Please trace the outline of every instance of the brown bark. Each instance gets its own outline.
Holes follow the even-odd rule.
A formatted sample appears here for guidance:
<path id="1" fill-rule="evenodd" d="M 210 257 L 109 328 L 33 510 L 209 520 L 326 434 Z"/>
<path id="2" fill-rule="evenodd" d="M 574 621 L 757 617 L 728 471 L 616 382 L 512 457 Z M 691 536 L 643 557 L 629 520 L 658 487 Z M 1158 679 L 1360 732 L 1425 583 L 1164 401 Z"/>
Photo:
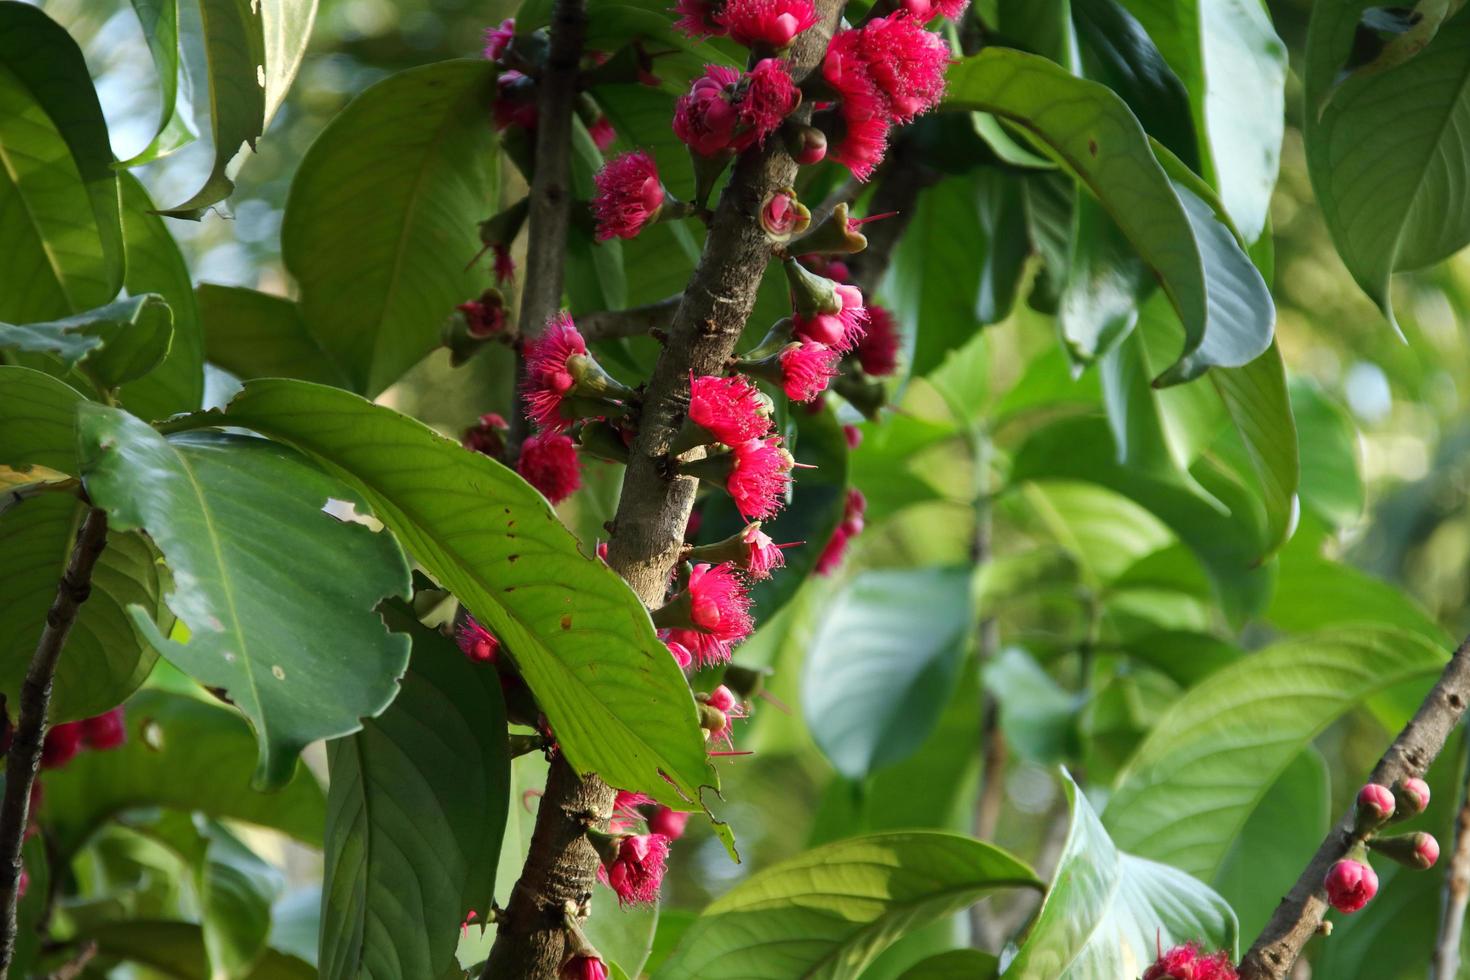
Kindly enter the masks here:
<path id="1" fill-rule="evenodd" d="M 1332 829 L 1242 961 L 1238 972 L 1242 980 L 1285 980 L 1309 939 L 1317 932 L 1328 908 L 1322 884 L 1328 869 L 1345 854 L 1351 839 L 1353 817 L 1350 810 Z M 1449 734 L 1459 722 L 1470 702 L 1470 639 L 1465 640 L 1454 653 L 1451 660 L 1409 724 L 1398 734 L 1367 780 L 1389 787 L 1402 778 L 1421 777 L 1442 749 Z"/>
<path id="2" fill-rule="evenodd" d="M 30 796 L 40 762 L 53 681 L 60 654 L 80 608 L 90 595 L 92 572 L 106 542 L 107 518 L 103 510 L 90 508 L 80 528 L 67 567 L 62 576 L 21 689 L 19 715 L 6 761 L 6 785 L 0 804 L 0 980 L 8 977 L 17 933 L 16 912 L 21 865 L 21 852 L 28 815 Z"/>

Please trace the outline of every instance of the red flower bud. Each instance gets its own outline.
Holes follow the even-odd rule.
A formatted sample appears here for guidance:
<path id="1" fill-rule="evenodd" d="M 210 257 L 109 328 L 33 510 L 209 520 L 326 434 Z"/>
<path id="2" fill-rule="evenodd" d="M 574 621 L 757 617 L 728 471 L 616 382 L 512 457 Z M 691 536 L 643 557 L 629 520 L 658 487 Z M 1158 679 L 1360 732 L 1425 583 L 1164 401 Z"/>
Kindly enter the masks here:
<path id="1" fill-rule="evenodd" d="M 1343 859 L 1335 863 L 1329 871 L 1324 881 L 1329 903 L 1340 912 L 1350 914 L 1360 910 L 1375 896 L 1379 884 L 1377 875 L 1368 863 L 1350 859 Z"/>
<path id="2" fill-rule="evenodd" d="M 1394 787 L 1393 792 L 1397 806 L 1396 819 L 1403 820 L 1422 813 L 1427 807 L 1430 801 L 1430 790 L 1426 782 L 1419 778 L 1407 778 L 1399 781 Z"/>
<path id="3" fill-rule="evenodd" d="M 1356 798 L 1355 819 L 1355 834 L 1361 836 L 1381 826 L 1394 814 L 1396 805 L 1393 794 L 1386 786 L 1369 783 L 1362 788 Z"/>

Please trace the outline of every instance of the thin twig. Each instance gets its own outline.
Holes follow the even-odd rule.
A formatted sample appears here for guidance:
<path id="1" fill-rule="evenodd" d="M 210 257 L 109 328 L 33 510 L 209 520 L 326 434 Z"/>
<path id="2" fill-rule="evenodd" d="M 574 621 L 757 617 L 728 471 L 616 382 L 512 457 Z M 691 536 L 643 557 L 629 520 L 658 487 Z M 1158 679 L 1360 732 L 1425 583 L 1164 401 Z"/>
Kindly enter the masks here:
<path id="1" fill-rule="evenodd" d="M 579 315 L 576 320 L 578 329 L 587 340 L 613 339 L 645 335 L 656 329 L 667 329 L 673 320 L 682 299 L 681 293 L 646 305 L 619 311 L 601 311 Z"/>
<path id="2" fill-rule="evenodd" d="M 1351 839 L 1352 815 L 1349 811 L 1330 832 L 1242 961 L 1238 972 L 1242 980 L 1285 980 L 1304 947 L 1322 924 L 1327 908 L 1322 882 L 1331 866 L 1345 855 Z M 1421 777 L 1442 749 L 1447 738 L 1462 717 L 1470 700 L 1470 638 L 1457 648 L 1443 672 L 1408 725 L 1399 733 L 1367 780 L 1388 787 L 1404 777 Z"/>
<path id="3" fill-rule="evenodd" d="M 75 980 L 85 974 L 88 965 L 98 952 L 98 947 L 96 942 L 92 940 L 85 940 L 71 959 L 62 964 L 48 976 L 48 980 Z"/>
<path id="4" fill-rule="evenodd" d="M 6 761 L 6 785 L 0 805 L 0 980 L 6 980 L 13 957 L 17 930 L 16 911 L 21 867 L 21 850 L 28 819 L 29 800 L 41 757 L 52 686 L 59 657 L 79 610 L 90 594 L 93 569 L 106 544 L 107 518 L 102 509 L 89 509 L 46 617 L 45 625 L 21 688 L 19 715 Z"/>
<path id="5" fill-rule="evenodd" d="M 1466 732 L 1467 747 L 1464 772 L 1462 776 L 1459 807 L 1455 824 L 1455 836 L 1451 855 L 1446 867 L 1442 891 L 1442 912 L 1438 940 L 1432 958 L 1430 980 L 1455 980 L 1458 973 L 1462 935 L 1467 908 L 1470 903 L 1470 732 Z"/>

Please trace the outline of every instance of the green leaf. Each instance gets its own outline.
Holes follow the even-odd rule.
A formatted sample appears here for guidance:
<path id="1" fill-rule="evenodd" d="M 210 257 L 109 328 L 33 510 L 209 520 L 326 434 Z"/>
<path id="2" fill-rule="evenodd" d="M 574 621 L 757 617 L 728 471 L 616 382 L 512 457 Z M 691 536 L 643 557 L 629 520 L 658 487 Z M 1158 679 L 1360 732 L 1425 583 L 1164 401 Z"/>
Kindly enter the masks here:
<path id="1" fill-rule="evenodd" d="M 1265 615 L 1266 620 L 1279 629 L 1291 632 L 1305 632 L 1351 623 L 1368 621 L 1418 634 L 1435 644 L 1447 648 L 1453 645 L 1453 639 L 1416 601 L 1399 588 L 1344 563 L 1323 558 L 1293 546 L 1280 554 L 1281 580 Z"/>
<path id="2" fill-rule="evenodd" d="M 1286 47 L 1276 35 L 1264 6 L 1255 0 L 1119 0 L 1137 18 L 1189 92 L 1206 177 L 1218 188 L 1228 210 L 1247 242 L 1255 242 L 1265 228 L 1271 194 L 1276 181 L 1283 133 L 1283 107 L 1287 60 Z"/>
<path id="3" fill-rule="evenodd" d="M 297 303 L 284 298 L 245 288 L 201 283 L 196 290 L 199 315 L 203 325 L 205 352 L 208 360 L 244 381 L 262 377 L 286 377 L 343 387 L 348 385 L 346 374 L 310 333 Z"/>
<path id="4" fill-rule="evenodd" d="M 1210 376 L 1245 448 L 1257 481 L 1266 516 L 1266 556 L 1275 553 L 1294 532 L 1298 516 L 1297 492 L 1302 476 L 1302 467 L 1298 444 L 1298 426 L 1287 391 L 1285 367 L 1279 350 L 1274 341 L 1266 352 L 1245 367 L 1214 370 Z"/>
<path id="5" fill-rule="evenodd" d="M 999 890 L 1040 886 L 1030 869 L 1006 852 L 983 842 L 938 832 L 883 833 L 819 847 L 760 872 L 709 905 L 683 937 L 673 955 L 659 969 L 655 978 L 699 977 L 703 980 L 789 980 L 793 975 L 815 980 L 855 979 L 879 953 L 912 929 L 960 910 Z"/>
<path id="6" fill-rule="evenodd" d="M 1447 656 L 1442 649 L 1419 636 L 1388 628 L 1360 625 L 1350 630 L 1329 631 L 1283 641 L 1212 674 L 1170 706 L 1125 768 L 1106 810 L 1106 823 L 1120 846 L 1174 865 L 1207 880 L 1215 876 L 1241 829 L 1279 775 L 1331 722 L 1369 696 L 1397 683 L 1438 674 Z"/>
<path id="7" fill-rule="evenodd" d="M 1051 765 L 1076 755 L 1080 749 L 1076 721 L 1082 702 L 1078 696 L 1065 690 L 1025 651 L 1013 647 L 1005 650 L 984 665 L 983 674 L 986 687 L 994 697 L 1000 711 L 1000 724 L 1008 745 L 1017 750 L 1021 756 L 1038 764 Z"/>
<path id="8" fill-rule="evenodd" d="M 1349 57 L 1324 97 L 1329 102 L 1339 85 L 1351 77 L 1367 77 L 1396 67 L 1416 57 L 1435 37 L 1440 27 L 1460 10 L 1466 0 L 1421 0 L 1411 8 L 1401 6 L 1367 7 L 1362 10 Z"/>
<path id="9" fill-rule="evenodd" d="M 956 949 L 927 958 L 911 967 L 901 975 L 900 980 L 992 980 L 999 976 L 999 962 L 993 954 L 973 949 Z"/>
<path id="10" fill-rule="evenodd" d="M 193 141 L 196 136 L 183 116 L 177 113 L 180 66 L 178 0 L 132 0 L 132 5 L 149 48 L 160 89 L 160 114 L 154 135 L 148 144 L 131 158 L 118 164 L 121 169 L 143 165 L 167 155 Z"/>
<path id="11" fill-rule="evenodd" d="M 1239 931 L 1233 912 L 1220 896 L 1175 868 L 1120 851 L 1080 790 L 1064 773 L 1064 786 L 1072 811 L 1072 822 L 1051 888 L 1015 959 L 1008 964 L 1002 976 L 1019 980 L 1089 980 L 1096 977 L 1135 977 L 1154 960 L 1156 948 L 1194 940 L 1211 949 L 1227 949 L 1234 957 Z"/>
<path id="12" fill-rule="evenodd" d="M 612 889 L 600 887 L 594 889 L 590 903 L 591 913 L 583 927 L 590 942 L 611 963 L 616 963 L 628 977 L 640 977 L 651 952 L 660 914 L 660 905 L 621 907 Z"/>
<path id="13" fill-rule="evenodd" d="M 81 51 L 66 32 L 37 7 L 17 2 L 0 2 L 0 240 L 6 243 L 6 259 L 0 266 L 0 321 L 35 322 L 102 305 L 113 299 L 123 281 L 124 257 L 117 182 L 106 124 Z"/>
<path id="14" fill-rule="evenodd" d="M 1146 269 L 1117 225 L 1092 195 L 1078 194 L 1074 208 L 1065 279 L 1059 301 L 1057 320 L 1066 351 L 1076 364 L 1087 364 L 1111 350 L 1121 337 L 1131 332 L 1138 318 L 1138 302 L 1152 286 Z M 1104 377 L 1111 373 L 1105 367 Z"/>
<path id="15" fill-rule="evenodd" d="M 391 702 L 408 656 L 408 638 L 388 632 L 372 610 L 383 596 L 408 594 L 408 566 L 392 537 L 323 513 L 328 500 L 351 501 L 350 491 L 293 451 L 263 439 L 203 433 L 168 440 L 122 411 L 89 404 L 83 408 L 80 424 L 86 486 L 95 504 L 106 508 L 117 530 L 145 529 L 166 557 L 175 583 L 165 600 L 191 632 L 187 644 L 165 638 L 137 608 L 130 611 L 156 650 L 207 686 L 223 688 L 252 722 L 261 748 L 257 778 L 263 786 L 279 786 L 291 777 L 298 752 L 313 740 L 349 734 Z"/>
<path id="16" fill-rule="evenodd" d="M 1448 257 L 1470 242 L 1470 197 L 1466 174 L 1470 167 L 1470 150 L 1460 135 L 1470 123 L 1470 88 L 1464 84 L 1470 69 L 1470 18 L 1462 15 L 1448 20 L 1428 47 L 1412 60 L 1380 75 L 1348 79 L 1318 114 L 1308 109 L 1304 129 L 1308 168 L 1317 200 L 1340 256 L 1354 278 L 1397 329 L 1389 290 L 1393 272 L 1421 268 Z M 1328 0 L 1314 5 L 1306 49 L 1305 94 L 1307 107 L 1320 105 L 1350 49 L 1360 15 L 1370 0 Z M 1380 142 L 1383 133 L 1393 133 L 1392 153 L 1382 153 Z"/>
<path id="17" fill-rule="evenodd" d="M 1357 523 L 1364 509 L 1366 492 L 1359 469 L 1359 442 L 1357 429 L 1350 415 L 1315 386 L 1304 380 L 1296 380 L 1290 386 L 1291 407 L 1301 434 L 1301 493 L 1303 505 L 1334 527 L 1350 527 Z"/>
<path id="18" fill-rule="evenodd" d="M 399 73 L 367 89 L 332 120 L 308 151 L 292 183 L 281 233 L 284 262 L 301 287 L 301 314 L 318 343 L 344 368 L 356 390 L 375 396 L 439 344 L 440 325 L 456 306 L 484 290 L 484 272 L 467 266 L 481 248 L 475 221 L 495 211 L 498 160 L 495 133 L 485 120 L 494 87 L 494 67 L 485 61 L 448 61 Z"/>
<path id="19" fill-rule="evenodd" d="M 122 193 L 122 216 L 127 265 L 124 286 L 134 297 L 152 292 L 163 296 L 172 314 L 172 340 L 164 360 L 147 375 L 124 385 L 119 393 L 120 404 L 144 419 L 157 419 L 200 407 L 204 389 L 204 358 L 200 319 L 187 266 L 163 219 L 153 213 L 153 204 L 140 182 L 128 173 L 119 176 Z"/>
<path id="20" fill-rule="evenodd" d="M 328 743 L 329 783 L 320 962 L 323 980 L 356 980 L 360 977 L 443 978 L 452 970 L 460 923 L 470 909 L 485 918 L 490 907 L 510 791 L 510 762 L 506 748 L 504 711 L 496 669 L 467 660 L 447 638 L 416 623 L 406 611 L 391 607 L 390 622 L 413 638 L 413 658 L 396 700 L 380 717 L 366 721 L 360 733 Z"/>
<path id="21" fill-rule="evenodd" d="M 212 980 L 243 980 L 253 974 L 253 967 L 267 955 L 266 943 L 271 927 L 271 905 L 285 885 L 280 873 L 221 825 L 199 820 L 199 826 L 208 846 L 196 872 L 201 914 L 201 927 Z"/>
<path id="22" fill-rule="evenodd" d="M 203 932 L 197 924 L 177 921 L 133 919 L 107 922 L 88 928 L 81 937 L 96 942 L 99 957 L 116 958 L 142 965 L 171 980 L 217 980 L 210 970 Z M 292 956 L 268 949 L 258 963 L 246 974 L 242 974 L 243 980 L 314 980 L 317 972 L 308 964 Z"/>
<path id="23" fill-rule="evenodd" d="M 686 679 L 654 633 L 647 612 L 624 582 L 601 562 L 584 554 L 543 498 L 508 469 L 437 434 L 416 421 L 342 391 L 299 382 L 262 380 L 248 383 L 224 415 L 198 415 L 191 424 L 224 423 L 244 426 L 296 446 L 357 488 L 419 563 L 503 640 L 536 695 L 569 761 L 581 772 L 594 772 L 617 787 L 647 793 L 667 805 L 688 808 L 700 785 L 713 780 Z"/>
<path id="24" fill-rule="evenodd" d="M 951 692 L 966 646 L 966 635 L 972 619 L 969 570 L 955 567 L 862 572 L 830 603 L 807 656 L 803 671 L 803 713 L 810 733 L 837 770 L 852 779 L 864 778 L 878 768 L 903 760 L 919 746 L 936 723 Z"/>
<path id="25" fill-rule="evenodd" d="M 308 770 L 300 765 L 289 783 L 275 793 L 260 793 L 250 785 L 257 752 L 251 732 L 233 710 L 192 697 L 154 689 L 141 690 L 127 703 L 127 738 L 123 746 L 108 752 L 84 752 L 64 768 L 47 772 L 40 818 L 59 855 L 69 858 L 110 818 L 129 808 L 160 807 L 202 812 L 214 817 L 256 824 L 279 831 L 308 844 L 320 844 L 325 811 L 324 793 Z"/>
<path id="26" fill-rule="evenodd" d="M 52 722 L 91 717 L 119 704 L 141 683 L 157 656 L 139 633 L 126 609 L 138 604 L 165 629 L 172 620 L 160 599 L 166 576 L 153 547 L 143 535 L 114 530 L 94 570 L 91 597 L 82 607 L 58 664 L 50 711 Z M 0 690 L 16 700 L 86 509 L 70 493 L 39 496 L 0 512 L 0 552 L 6 559 L 6 573 L 0 576 Z M 73 476 L 81 473 L 77 458 L 76 411 L 84 399 L 75 390 L 47 375 L 21 367 L 0 366 L 0 464 L 35 463 Z"/>
<path id="27" fill-rule="evenodd" d="M 0 349 L 6 349 L 55 355 L 67 369 L 84 364 L 84 371 L 104 390 L 115 388 L 124 382 L 141 378 L 160 363 L 168 351 L 172 336 L 172 315 L 166 303 L 157 294 L 144 294 L 54 321 L 19 325 L 0 322 Z"/>

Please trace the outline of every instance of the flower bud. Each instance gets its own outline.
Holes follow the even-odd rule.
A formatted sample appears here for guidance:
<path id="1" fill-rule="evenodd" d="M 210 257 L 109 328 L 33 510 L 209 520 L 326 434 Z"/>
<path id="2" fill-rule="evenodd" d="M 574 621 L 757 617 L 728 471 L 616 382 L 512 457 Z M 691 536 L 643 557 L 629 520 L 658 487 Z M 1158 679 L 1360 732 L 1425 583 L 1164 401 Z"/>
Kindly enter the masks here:
<path id="1" fill-rule="evenodd" d="M 810 211 L 797 199 L 795 191 L 790 188 L 784 188 L 769 193 L 761 207 L 759 216 L 762 228 L 773 242 L 784 243 L 806 231 L 811 221 Z"/>
<path id="2" fill-rule="evenodd" d="M 811 272 L 795 260 L 788 258 L 783 264 L 792 293 L 794 309 L 802 317 L 815 317 L 822 314 L 834 315 L 842 311 L 843 301 L 836 292 L 837 283 Z"/>
<path id="3" fill-rule="evenodd" d="M 1364 836 L 1381 826 L 1394 815 L 1396 805 L 1393 794 L 1386 786 L 1369 783 L 1362 788 L 1356 797 L 1354 835 L 1360 837 Z"/>
<path id="4" fill-rule="evenodd" d="M 783 125 L 781 133 L 786 148 L 789 154 L 798 165 L 814 165 L 825 158 L 827 151 L 827 137 L 823 131 L 815 127 L 788 120 Z"/>
<path id="5" fill-rule="evenodd" d="M 1405 820 L 1422 813 L 1427 807 L 1430 801 L 1430 789 L 1422 778 L 1412 777 L 1399 780 L 1392 788 L 1396 803 L 1396 811 L 1392 822 Z"/>
<path id="6" fill-rule="evenodd" d="M 1440 848 L 1436 838 L 1425 832 L 1415 832 L 1410 834 L 1373 838 L 1368 841 L 1369 848 L 1403 865 L 1419 870 L 1426 870 L 1434 865 L 1439 858 Z"/>
<path id="7" fill-rule="evenodd" d="M 1369 864 L 1358 860 L 1349 858 L 1337 861 L 1323 880 L 1329 903 L 1340 912 L 1350 914 L 1360 910 L 1374 897 L 1378 889 L 1378 877 Z"/>
<path id="8" fill-rule="evenodd" d="M 850 255 L 864 251 L 869 243 L 866 236 L 859 231 L 860 223 L 851 219 L 847 202 L 840 202 L 833 210 L 829 217 L 809 234 L 797 242 L 792 250 L 804 256 L 815 255 Z M 834 270 L 828 269 L 828 277 L 839 280 L 846 279 L 845 275 L 834 274 Z"/>

